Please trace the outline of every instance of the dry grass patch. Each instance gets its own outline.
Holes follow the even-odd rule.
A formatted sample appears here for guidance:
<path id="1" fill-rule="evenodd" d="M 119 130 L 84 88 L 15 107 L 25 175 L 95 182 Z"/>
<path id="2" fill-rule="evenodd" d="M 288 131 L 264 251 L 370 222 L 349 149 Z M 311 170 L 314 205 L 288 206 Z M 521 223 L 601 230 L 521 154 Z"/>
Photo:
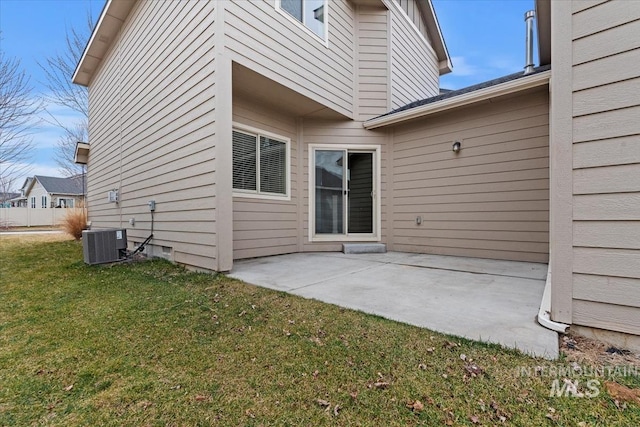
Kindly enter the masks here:
<path id="1" fill-rule="evenodd" d="M 62 220 L 61 225 L 62 229 L 76 240 L 80 240 L 82 237 L 82 231 L 87 229 L 87 213 L 84 208 L 80 207 L 79 209 L 69 209 L 68 211 Z"/>

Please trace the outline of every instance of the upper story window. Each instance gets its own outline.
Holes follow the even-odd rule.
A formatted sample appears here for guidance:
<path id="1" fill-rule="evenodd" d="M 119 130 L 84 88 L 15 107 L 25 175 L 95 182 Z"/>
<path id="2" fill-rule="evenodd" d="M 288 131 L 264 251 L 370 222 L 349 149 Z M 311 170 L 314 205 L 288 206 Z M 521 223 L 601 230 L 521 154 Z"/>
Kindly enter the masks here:
<path id="1" fill-rule="evenodd" d="M 276 3 L 278 8 L 299 22 L 320 38 L 326 40 L 327 27 L 328 0 L 280 0 Z"/>
<path id="2" fill-rule="evenodd" d="M 47 208 L 47 197 L 45 196 L 41 196 L 41 208 Z"/>
<path id="3" fill-rule="evenodd" d="M 36 197 L 31 197 L 30 201 L 31 203 L 31 208 L 36 208 Z"/>

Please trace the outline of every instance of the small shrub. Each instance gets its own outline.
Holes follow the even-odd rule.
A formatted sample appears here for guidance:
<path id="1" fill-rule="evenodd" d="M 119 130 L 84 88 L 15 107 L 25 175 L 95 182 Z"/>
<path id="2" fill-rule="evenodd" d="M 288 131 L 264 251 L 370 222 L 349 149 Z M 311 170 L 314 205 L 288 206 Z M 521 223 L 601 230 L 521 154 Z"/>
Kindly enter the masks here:
<path id="1" fill-rule="evenodd" d="M 87 217 L 85 209 L 69 209 L 68 213 L 65 216 L 62 221 L 62 226 L 64 231 L 79 241 L 82 236 L 82 231 L 87 228 Z"/>

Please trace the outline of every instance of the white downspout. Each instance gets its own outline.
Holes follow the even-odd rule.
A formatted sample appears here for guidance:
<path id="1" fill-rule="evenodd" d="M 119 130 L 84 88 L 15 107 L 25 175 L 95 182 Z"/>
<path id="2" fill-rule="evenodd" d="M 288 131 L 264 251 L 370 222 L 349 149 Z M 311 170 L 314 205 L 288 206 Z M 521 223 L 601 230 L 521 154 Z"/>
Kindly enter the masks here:
<path id="1" fill-rule="evenodd" d="M 537 318 L 538 323 L 545 328 L 561 333 L 565 333 L 570 326 L 566 324 L 552 321 L 550 317 L 551 307 L 551 269 L 549 266 L 544 290 Z"/>

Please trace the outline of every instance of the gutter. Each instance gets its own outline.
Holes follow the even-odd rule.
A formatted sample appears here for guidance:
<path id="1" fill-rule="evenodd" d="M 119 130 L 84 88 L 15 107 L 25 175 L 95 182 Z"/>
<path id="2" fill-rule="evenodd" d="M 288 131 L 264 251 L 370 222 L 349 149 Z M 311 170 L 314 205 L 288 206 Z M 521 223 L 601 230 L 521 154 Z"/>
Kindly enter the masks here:
<path id="1" fill-rule="evenodd" d="M 538 323 L 542 326 L 553 331 L 561 333 L 566 333 L 570 325 L 553 321 L 550 319 L 551 305 L 551 268 L 549 267 L 542 299 L 537 317 Z"/>
<path id="2" fill-rule="evenodd" d="M 81 57 L 77 64 L 73 74 L 71 78 L 72 83 L 77 84 L 84 86 L 88 86 L 88 84 L 81 83 L 77 81 L 81 68 L 88 55 L 88 51 L 93 44 L 96 37 L 102 25 L 108 10 L 111 6 L 113 0 L 108 0 L 104 5 L 98 20 L 93 30 L 89 40 L 86 45 L 84 49 Z"/>
<path id="3" fill-rule="evenodd" d="M 369 130 L 402 122 L 440 112 L 462 107 L 471 104 L 497 97 L 549 84 L 551 71 L 547 70 L 536 74 L 474 91 L 413 108 L 386 115 L 368 120 L 363 123 L 364 128 Z"/>

